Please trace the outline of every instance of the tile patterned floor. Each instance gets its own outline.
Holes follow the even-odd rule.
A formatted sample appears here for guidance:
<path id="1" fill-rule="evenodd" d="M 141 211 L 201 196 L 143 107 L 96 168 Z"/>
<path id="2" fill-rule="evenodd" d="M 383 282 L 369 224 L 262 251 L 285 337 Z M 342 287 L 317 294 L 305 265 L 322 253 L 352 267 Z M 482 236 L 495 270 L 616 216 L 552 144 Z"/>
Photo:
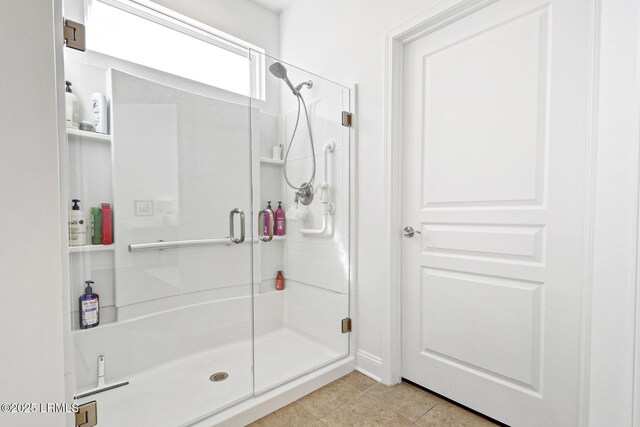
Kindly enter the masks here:
<path id="1" fill-rule="evenodd" d="M 360 426 L 364 427 L 383 426 L 395 427 L 410 426 L 431 427 L 435 426 L 450 427 L 488 427 L 497 425 L 489 421 L 409 383 L 404 382 L 391 387 L 382 385 L 358 372 L 354 371 L 316 391 L 260 419 L 250 426 L 257 427 L 291 427 Z"/>

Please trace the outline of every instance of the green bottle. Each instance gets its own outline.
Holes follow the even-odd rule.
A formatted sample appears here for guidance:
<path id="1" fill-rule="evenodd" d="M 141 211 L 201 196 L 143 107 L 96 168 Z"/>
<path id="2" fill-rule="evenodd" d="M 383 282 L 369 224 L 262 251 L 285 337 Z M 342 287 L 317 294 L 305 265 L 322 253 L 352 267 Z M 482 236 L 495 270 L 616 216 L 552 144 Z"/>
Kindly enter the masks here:
<path id="1" fill-rule="evenodd" d="M 99 207 L 91 207 L 91 240 L 93 245 L 101 244 L 102 233 L 102 229 L 101 210 Z"/>

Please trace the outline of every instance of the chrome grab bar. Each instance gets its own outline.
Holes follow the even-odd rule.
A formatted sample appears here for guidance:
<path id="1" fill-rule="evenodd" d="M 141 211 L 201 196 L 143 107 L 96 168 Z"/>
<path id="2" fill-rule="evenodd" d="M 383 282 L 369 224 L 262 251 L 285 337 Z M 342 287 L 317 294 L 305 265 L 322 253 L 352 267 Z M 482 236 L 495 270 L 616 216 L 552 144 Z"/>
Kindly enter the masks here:
<path id="1" fill-rule="evenodd" d="M 238 208 L 234 208 L 234 209 L 230 211 L 229 220 L 229 228 L 230 238 L 231 242 L 238 244 L 243 243 L 245 239 L 245 216 L 243 210 Z M 234 216 L 237 212 L 240 214 L 240 222 L 241 228 L 240 233 L 240 237 L 238 238 L 235 237 L 234 228 Z"/>
<path id="2" fill-rule="evenodd" d="M 271 210 L 264 209 L 258 212 L 258 237 L 260 241 L 266 242 L 270 242 L 273 238 L 273 232 L 275 225 L 274 216 Z M 269 225 L 270 223 L 269 231 L 269 235 L 267 236 L 264 235 L 264 214 L 269 215 Z"/>
<path id="3" fill-rule="evenodd" d="M 128 245 L 128 251 L 132 253 L 137 252 L 166 249 L 190 247 L 218 245 L 229 245 L 232 243 L 226 238 L 224 239 L 209 239 L 193 240 L 171 241 L 161 241 L 150 243 L 132 244 Z"/>

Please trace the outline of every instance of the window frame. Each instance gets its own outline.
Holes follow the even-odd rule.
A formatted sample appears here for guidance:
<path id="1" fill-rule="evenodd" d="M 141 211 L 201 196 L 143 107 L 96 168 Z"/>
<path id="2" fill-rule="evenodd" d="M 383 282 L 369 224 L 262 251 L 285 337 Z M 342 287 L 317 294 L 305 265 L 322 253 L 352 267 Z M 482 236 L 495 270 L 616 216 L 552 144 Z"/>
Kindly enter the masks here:
<path id="1" fill-rule="evenodd" d="M 85 0 L 85 21 L 87 28 L 91 29 L 92 3 L 99 2 L 123 11 L 215 46 L 249 59 L 251 64 L 249 77 L 250 81 L 249 87 L 250 97 L 262 101 L 266 100 L 265 78 L 265 50 L 259 47 L 169 9 L 146 0 Z"/>

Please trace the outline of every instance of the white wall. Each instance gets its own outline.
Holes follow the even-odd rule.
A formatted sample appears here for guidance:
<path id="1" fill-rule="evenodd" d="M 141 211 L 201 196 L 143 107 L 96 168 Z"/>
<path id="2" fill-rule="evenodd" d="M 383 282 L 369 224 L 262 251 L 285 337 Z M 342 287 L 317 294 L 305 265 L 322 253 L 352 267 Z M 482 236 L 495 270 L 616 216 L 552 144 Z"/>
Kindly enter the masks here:
<path id="1" fill-rule="evenodd" d="M 636 0 L 601 1 L 601 22 L 599 83 L 599 96 L 596 126 L 597 134 L 595 205 L 593 282 L 590 355 L 591 360 L 589 404 L 590 426 L 630 426 L 633 401 L 634 313 L 637 271 L 636 266 L 638 238 L 638 168 L 640 132 L 640 84 L 638 70 L 638 55 L 640 44 L 640 3 Z M 636 417 L 636 426 L 640 425 L 640 412 Z M 635 402 L 640 399 L 636 393 Z"/>
<path id="2" fill-rule="evenodd" d="M 0 106 L 0 179 L 2 183 L 1 233 L 0 306 L 0 367 L 2 374 L 0 385 L 0 402 L 64 403 L 63 318 L 61 276 L 61 229 L 57 140 L 60 121 L 57 116 L 58 97 L 54 65 L 53 22 L 60 23 L 61 17 L 54 17 L 53 2 L 49 0 L 4 0 L 0 6 L 0 34 L 4 41 L 1 51 L 0 72 L 2 99 Z M 63 425 L 63 414 L 0 414 L 0 425 L 23 426 Z M 55 30 L 61 36 L 61 26 Z"/>
<path id="3" fill-rule="evenodd" d="M 309 0 L 298 0 L 281 13 L 281 55 L 284 60 L 345 85 L 359 84 L 357 120 L 358 130 L 358 179 L 359 185 L 358 208 L 358 296 L 357 305 L 358 359 L 359 367 L 377 378 L 383 378 L 382 362 L 382 304 L 385 297 L 384 265 L 379 261 L 383 259 L 383 237 L 378 231 L 384 229 L 384 218 L 379 214 L 382 210 L 384 150 L 383 129 L 384 33 L 438 3 L 438 0 L 403 0 L 401 8 L 397 2 L 357 0 L 348 1 L 332 0 L 319 1 Z"/>
<path id="4" fill-rule="evenodd" d="M 638 101 L 637 68 L 639 3 L 631 0 L 601 1 L 601 31 L 600 52 L 602 63 L 599 72 L 600 99 L 598 107 L 596 168 L 594 256 L 593 270 L 585 273 L 593 278 L 593 314 L 589 336 L 591 353 L 588 389 L 589 407 L 588 421 L 591 426 L 611 425 L 629 426 L 631 421 L 633 370 L 633 333 L 636 268 L 638 187 Z M 383 129 L 383 100 L 385 59 L 384 36 L 387 31 L 437 4 L 438 0 L 405 0 L 401 2 L 356 0 L 346 2 L 338 0 L 297 0 L 281 14 L 281 56 L 285 60 L 341 83 L 359 85 L 357 121 L 359 134 L 358 147 L 358 298 L 357 302 L 358 366 L 385 380 L 388 360 L 384 360 L 382 311 L 389 285 L 383 277 L 382 252 L 383 237 L 377 233 L 384 228 L 384 219 L 378 214 L 382 197 L 384 154 Z"/>

